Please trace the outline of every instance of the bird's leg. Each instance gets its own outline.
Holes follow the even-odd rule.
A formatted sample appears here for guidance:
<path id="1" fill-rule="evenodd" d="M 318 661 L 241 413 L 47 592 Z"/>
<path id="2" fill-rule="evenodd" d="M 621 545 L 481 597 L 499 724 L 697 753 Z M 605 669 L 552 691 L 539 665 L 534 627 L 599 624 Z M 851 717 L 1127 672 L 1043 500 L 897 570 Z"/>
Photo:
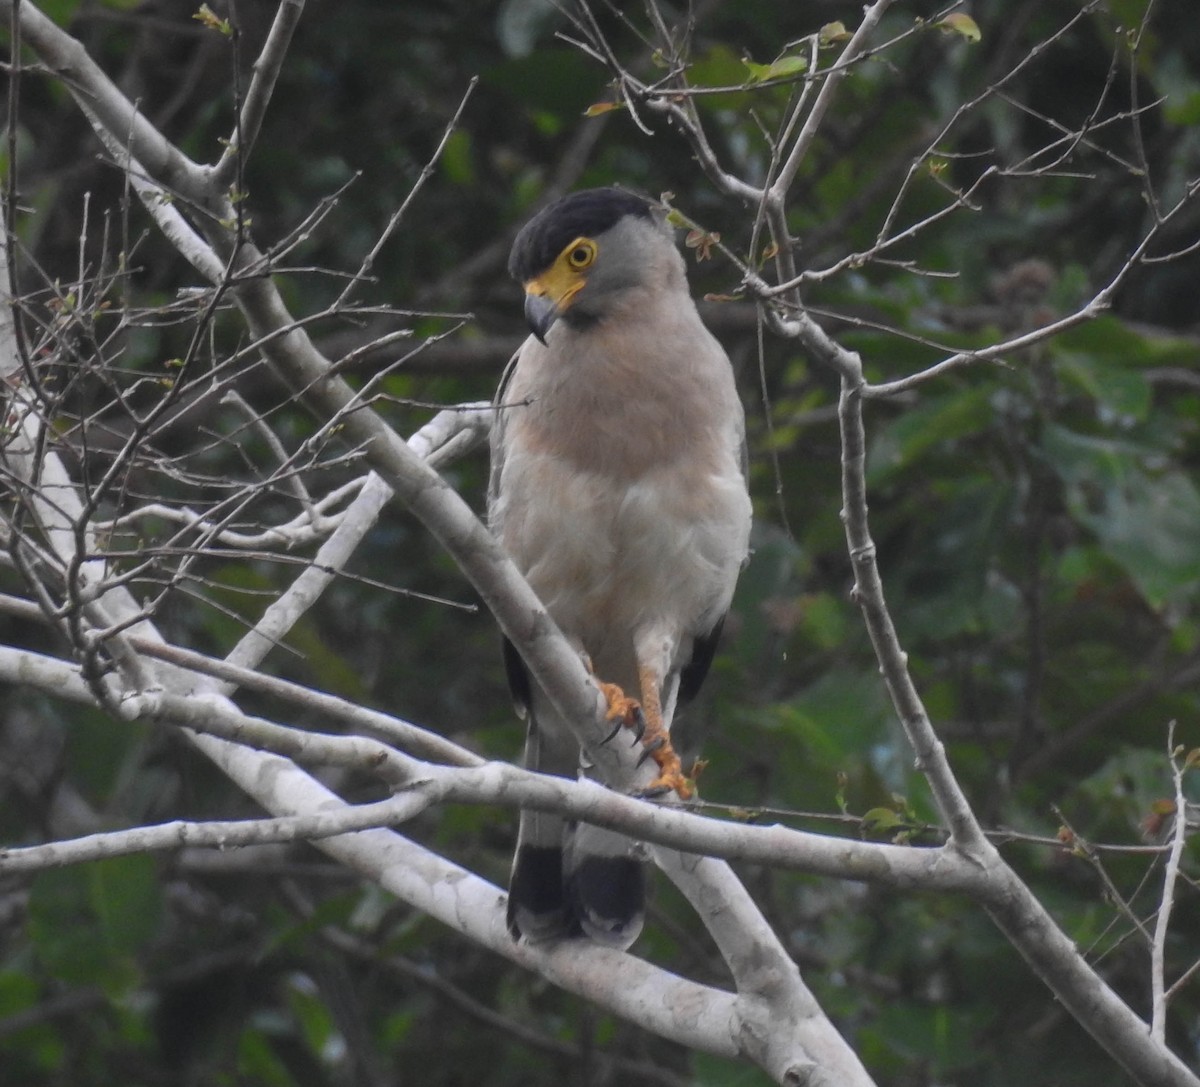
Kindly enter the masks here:
<path id="1" fill-rule="evenodd" d="M 619 685 L 600 680 L 596 673 L 590 657 L 586 652 L 581 652 L 581 659 L 587 671 L 596 683 L 607 703 L 606 720 L 615 722 L 612 732 L 601 741 L 602 745 L 610 743 L 624 727 L 633 730 L 637 739 L 641 739 L 645 728 L 645 722 L 640 705 L 637 700 L 629 697 Z"/>
<path id="2" fill-rule="evenodd" d="M 655 761 L 659 774 L 641 791 L 641 795 L 660 795 L 674 790 L 682 800 L 690 799 L 694 794 L 694 784 L 683 774 L 681 761 L 671 745 L 669 734 L 663 723 L 658 675 L 652 667 L 639 663 L 638 672 L 642 696 L 641 702 L 628 696 L 620 685 L 603 681 L 596 677 L 589 657 L 583 653 L 583 661 L 607 702 L 606 720 L 614 722 L 613 731 L 601 742 L 608 743 L 625 728 L 635 732 L 635 742 L 641 741 L 644 752 L 639 764 L 649 757 Z"/>
<path id="3" fill-rule="evenodd" d="M 668 731 L 664 724 L 661 703 L 659 675 L 654 668 L 645 664 L 639 664 L 638 671 L 642 695 L 641 710 L 645 720 L 645 729 L 640 739 L 645 751 L 643 758 L 652 758 L 658 767 L 658 776 L 642 791 L 646 794 L 659 794 L 672 791 L 685 801 L 694 795 L 694 784 L 683 774 L 681 761 L 671 743 Z"/>

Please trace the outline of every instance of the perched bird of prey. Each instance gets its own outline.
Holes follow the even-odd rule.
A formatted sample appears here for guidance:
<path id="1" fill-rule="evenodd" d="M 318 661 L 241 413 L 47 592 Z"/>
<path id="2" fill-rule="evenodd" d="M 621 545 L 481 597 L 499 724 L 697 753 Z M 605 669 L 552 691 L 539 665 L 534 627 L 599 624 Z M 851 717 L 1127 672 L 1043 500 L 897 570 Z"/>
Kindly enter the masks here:
<path id="1" fill-rule="evenodd" d="M 676 705 L 694 696 L 708 669 L 748 546 L 751 511 L 744 469 L 744 417 L 728 357 L 698 316 L 664 207 L 618 188 L 574 192 L 541 211 L 519 231 L 508 270 L 525 288 L 525 314 L 532 332 L 511 363 L 497 395 L 488 510 L 491 527 L 562 631 L 585 659 L 608 699 L 611 719 L 632 729 L 659 770 L 649 789 L 692 794 L 667 734 Z M 627 947 L 638 936 L 644 915 L 644 873 L 627 839 L 601 828 L 565 826 L 557 816 L 523 812 L 509 893 L 509 931 L 533 941 L 582 932 L 608 945 Z M 569 777 L 580 772 L 580 748 L 506 640 L 505 655 L 512 692 L 527 720 L 526 766 Z"/>

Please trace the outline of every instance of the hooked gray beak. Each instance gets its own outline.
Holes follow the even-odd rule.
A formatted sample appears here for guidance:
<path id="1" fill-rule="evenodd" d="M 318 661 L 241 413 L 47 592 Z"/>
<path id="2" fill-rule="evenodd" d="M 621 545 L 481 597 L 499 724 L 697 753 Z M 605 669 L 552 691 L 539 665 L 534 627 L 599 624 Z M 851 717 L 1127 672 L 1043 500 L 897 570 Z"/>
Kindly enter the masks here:
<path id="1" fill-rule="evenodd" d="M 527 323 L 534 336 L 544 345 L 547 332 L 559 317 L 559 311 L 557 305 L 549 298 L 545 296 L 526 293 L 524 304 L 524 312 Z"/>

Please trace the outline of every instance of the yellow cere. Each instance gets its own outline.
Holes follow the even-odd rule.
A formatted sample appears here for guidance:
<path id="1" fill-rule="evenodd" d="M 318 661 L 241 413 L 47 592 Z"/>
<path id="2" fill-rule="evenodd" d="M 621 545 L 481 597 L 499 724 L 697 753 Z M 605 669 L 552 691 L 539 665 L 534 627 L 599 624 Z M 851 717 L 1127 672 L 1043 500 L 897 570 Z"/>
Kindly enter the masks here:
<path id="1" fill-rule="evenodd" d="M 581 273 L 594 262 L 598 249 L 594 240 L 580 236 L 564 248 L 549 269 L 540 275 L 531 279 L 524 284 L 525 291 L 529 294 L 550 299 L 560 311 L 565 311 L 579 290 L 585 285 L 586 277 Z"/>

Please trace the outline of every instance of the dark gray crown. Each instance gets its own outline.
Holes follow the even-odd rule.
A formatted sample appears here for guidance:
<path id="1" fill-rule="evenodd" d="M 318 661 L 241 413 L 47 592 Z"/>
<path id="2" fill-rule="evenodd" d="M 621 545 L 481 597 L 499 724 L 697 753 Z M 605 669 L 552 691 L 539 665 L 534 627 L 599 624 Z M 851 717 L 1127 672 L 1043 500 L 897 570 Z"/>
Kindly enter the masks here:
<path id="1" fill-rule="evenodd" d="M 569 195 L 544 208 L 525 225 L 515 239 L 508 263 L 509 274 L 522 283 L 545 271 L 564 248 L 577 237 L 594 237 L 606 231 L 628 214 L 650 219 L 654 205 L 648 199 L 624 190 L 610 187 L 584 190 Z"/>

